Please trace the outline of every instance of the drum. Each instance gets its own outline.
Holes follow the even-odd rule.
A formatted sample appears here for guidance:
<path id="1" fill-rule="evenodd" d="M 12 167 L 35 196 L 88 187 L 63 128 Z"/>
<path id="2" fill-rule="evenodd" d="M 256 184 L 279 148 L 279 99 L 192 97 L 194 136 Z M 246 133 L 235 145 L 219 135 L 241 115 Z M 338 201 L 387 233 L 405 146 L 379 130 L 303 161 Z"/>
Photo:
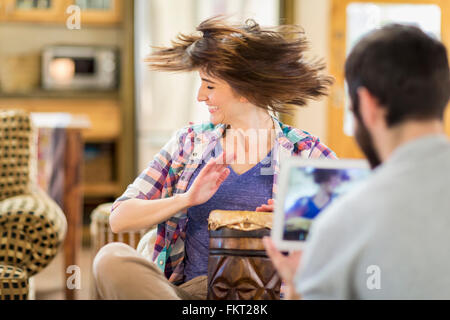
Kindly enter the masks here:
<path id="1" fill-rule="evenodd" d="M 280 293 L 281 279 L 271 261 L 267 256 L 261 237 L 269 236 L 272 225 L 272 213 L 261 212 L 216 210 L 211 213 L 208 221 L 210 238 L 210 242 L 208 266 L 208 293 L 207 298 L 211 300 L 280 300 Z"/>

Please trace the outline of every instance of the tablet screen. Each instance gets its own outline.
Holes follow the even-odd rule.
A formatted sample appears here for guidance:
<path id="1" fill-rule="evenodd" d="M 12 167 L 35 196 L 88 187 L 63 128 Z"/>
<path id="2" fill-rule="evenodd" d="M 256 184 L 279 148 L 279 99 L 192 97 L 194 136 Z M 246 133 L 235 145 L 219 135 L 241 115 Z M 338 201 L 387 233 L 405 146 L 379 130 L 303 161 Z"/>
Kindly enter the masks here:
<path id="1" fill-rule="evenodd" d="M 306 240 L 312 222 L 323 210 L 331 205 L 339 197 L 353 188 L 370 174 L 369 168 L 335 168 L 299 167 L 289 167 L 288 182 L 284 199 L 284 223 L 282 239 L 286 241 L 302 241 Z"/>

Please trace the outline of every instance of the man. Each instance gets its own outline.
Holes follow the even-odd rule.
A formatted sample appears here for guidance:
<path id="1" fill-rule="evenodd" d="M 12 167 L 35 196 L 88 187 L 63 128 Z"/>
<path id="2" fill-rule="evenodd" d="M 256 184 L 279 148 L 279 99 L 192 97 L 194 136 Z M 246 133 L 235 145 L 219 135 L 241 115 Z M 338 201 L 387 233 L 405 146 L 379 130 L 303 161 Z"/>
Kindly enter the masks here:
<path id="1" fill-rule="evenodd" d="M 373 175 L 357 190 L 338 199 L 336 203 L 325 209 L 313 224 L 305 250 L 285 257 L 276 249 L 270 239 L 264 239 L 268 253 L 288 287 L 291 298 L 320 299 L 450 299 L 450 293 L 450 176 L 450 143 L 444 132 L 443 117 L 450 93 L 450 77 L 446 50 L 442 43 L 428 36 L 415 26 L 389 25 L 368 34 L 356 45 L 347 59 L 345 70 L 356 124 L 355 139 L 374 169 Z"/>

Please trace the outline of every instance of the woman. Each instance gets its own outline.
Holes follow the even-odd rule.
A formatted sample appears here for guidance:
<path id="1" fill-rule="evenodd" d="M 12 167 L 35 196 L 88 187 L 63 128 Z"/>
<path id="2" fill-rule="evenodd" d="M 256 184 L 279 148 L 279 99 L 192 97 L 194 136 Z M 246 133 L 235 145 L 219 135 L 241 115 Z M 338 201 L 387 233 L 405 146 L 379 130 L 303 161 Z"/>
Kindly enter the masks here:
<path id="1" fill-rule="evenodd" d="M 285 214 L 285 230 L 283 235 L 283 239 L 288 240 L 305 240 L 307 236 L 312 220 L 326 207 L 330 204 L 335 197 L 335 190 L 347 177 L 342 171 L 334 169 L 315 169 L 312 174 L 314 183 L 318 186 L 318 191 L 314 195 L 301 197 L 289 208 L 287 210 Z"/>
<path id="2" fill-rule="evenodd" d="M 280 160 L 293 155 L 309 158 L 335 158 L 334 154 L 316 138 L 303 131 L 286 126 L 270 114 L 274 112 L 288 112 L 286 104 L 304 106 L 308 99 L 322 97 L 333 79 L 322 75 L 323 64 L 305 61 L 304 54 L 307 47 L 303 33 L 294 26 L 284 26 L 274 30 L 263 29 L 250 19 L 244 25 L 234 26 L 218 18 L 211 18 L 198 25 L 198 34 L 186 35 L 180 34 L 170 48 L 158 48 L 147 60 L 151 68 L 162 71 L 197 71 L 201 79 L 197 99 L 207 105 L 210 113 L 210 123 L 183 128 L 168 142 L 149 165 L 114 203 L 110 219 L 111 228 L 115 232 L 143 229 L 158 224 L 158 234 L 154 249 L 153 263 L 145 259 L 130 247 L 123 244 L 109 244 L 100 250 L 94 262 L 94 273 L 100 295 L 108 299 L 205 299 L 207 289 L 207 270 L 209 237 L 207 227 L 207 216 L 212 209 L 235 210 L 253 210 L 269 201 L 275 195 Z"/>

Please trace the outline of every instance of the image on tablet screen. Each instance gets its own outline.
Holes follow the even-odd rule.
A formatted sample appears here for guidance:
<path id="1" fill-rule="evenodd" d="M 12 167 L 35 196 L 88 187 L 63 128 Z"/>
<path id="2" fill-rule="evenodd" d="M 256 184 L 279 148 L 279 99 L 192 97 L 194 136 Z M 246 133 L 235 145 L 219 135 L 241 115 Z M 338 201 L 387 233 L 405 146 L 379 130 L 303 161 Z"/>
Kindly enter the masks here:
<path id="1" fill-rule="evenodd" d="M 338 197 L 352 189 L 370 174 L 370 170 L 362 168 L 354 168 L 336 169 L 324 168 L 302 167 L 292 167 L 289 176 L 289 183 L 286 196 L 284 200 L 284 211 L 285 215 L 283 233 L 283 240 L 289 240 L 298 241 L 306 240 L 312 221 L 326 208 L 332 204 Z"/>

